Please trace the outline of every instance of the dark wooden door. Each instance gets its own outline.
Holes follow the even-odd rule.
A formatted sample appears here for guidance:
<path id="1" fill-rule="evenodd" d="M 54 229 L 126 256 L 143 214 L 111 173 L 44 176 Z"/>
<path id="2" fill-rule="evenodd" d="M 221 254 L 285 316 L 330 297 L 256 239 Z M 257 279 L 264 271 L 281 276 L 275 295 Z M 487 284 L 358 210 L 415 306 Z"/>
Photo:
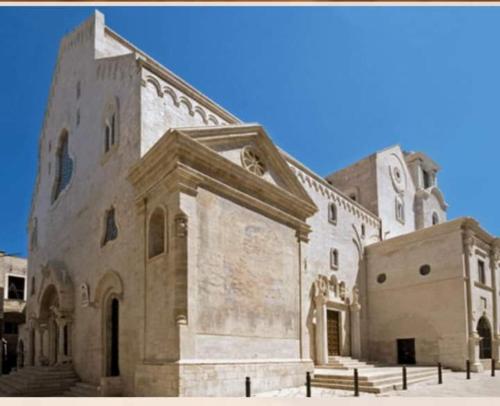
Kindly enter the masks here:
<path id="1" fill-rule="evenodd" d="M 339 313 L 335 311 L 327 310 L 327 329 L 328 351 L 328 355 L 331 356 L 340 355 L 339 330 Z"/>
<path id="2" fill-rule="evenodd" d="M 415 350 L 415 338 L 409 339 L 397 339 L 398 361 L 399 364 L 411 365 L 416 363 Z"/>

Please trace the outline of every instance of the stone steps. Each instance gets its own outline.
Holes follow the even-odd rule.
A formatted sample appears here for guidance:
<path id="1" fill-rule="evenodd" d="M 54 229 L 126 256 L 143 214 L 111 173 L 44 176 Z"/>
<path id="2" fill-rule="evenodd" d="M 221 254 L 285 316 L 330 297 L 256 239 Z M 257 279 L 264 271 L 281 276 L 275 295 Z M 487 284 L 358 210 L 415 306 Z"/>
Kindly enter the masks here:
<path id="1" fill-rule="evenodd" d="M 70 397 L 97 397 L 101 396 L 100 394 L 100 390 L 99 386 L 87 383 L 82 382 L 78 382 L 63 394 L 63 396 Z"/>
<path id="2" fill-rule="evenodd" d="M 384 366 L 368 364 L 368 363 L 347 357 L 330 357 L 328 364 L 315 367 L 314 375 L 312 381 L 312 386 L 331 389 L 354 390 L 354 368 L 358 369 L 358 386 L 360 392 L 376 393 L 381 393 L 397 389 L 402 389 L 402 366 Z M 412 366 L 407 368 L 407 384 L 409 385 L 433 379 L 437 380 L 437 367 L 422 367 Z"/>
<path id="3" fill-rule="evenodd" d="M 79 378 L 75 373 L 71 366 L 59 366 L 55 367 L 27 367 L 7 375 L 0 376 L 0 396 L 8 396 L 12 397 L 21 396 L 25 397 L 44 396 L 59 396 L 78 382 Z"/>

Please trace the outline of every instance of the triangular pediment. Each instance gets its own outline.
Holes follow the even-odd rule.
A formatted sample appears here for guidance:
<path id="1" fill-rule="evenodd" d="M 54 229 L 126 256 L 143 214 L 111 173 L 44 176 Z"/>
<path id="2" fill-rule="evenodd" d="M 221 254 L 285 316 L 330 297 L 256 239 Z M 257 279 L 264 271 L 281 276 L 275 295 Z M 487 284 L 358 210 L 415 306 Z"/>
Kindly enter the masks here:
<path id="1" fill-rule="evenodd" d="M 216 127 L 207 127 L 185 128 L 175 129 L 181 134 L 186 135 L 216 152 L 221 156 L 251 173 L 255 176 L 285 190 L 310 204 L 315 205 L 294 174 L 278 149 L 267 134 L 263 127 L 257 124 L 247 124 Z"/>

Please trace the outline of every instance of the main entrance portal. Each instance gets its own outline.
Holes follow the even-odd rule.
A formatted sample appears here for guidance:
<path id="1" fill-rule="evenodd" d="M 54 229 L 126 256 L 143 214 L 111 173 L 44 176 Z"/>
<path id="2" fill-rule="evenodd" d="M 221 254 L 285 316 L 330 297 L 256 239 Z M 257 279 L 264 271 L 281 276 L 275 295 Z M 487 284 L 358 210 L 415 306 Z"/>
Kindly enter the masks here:
<path id="1" fill-rule="evenodd" d="M 335 356 L 340 355 L 339 325 L 339 312 L 330 310 L 327 310 L 327 330 L 328 352 L 328 356 Z"/>

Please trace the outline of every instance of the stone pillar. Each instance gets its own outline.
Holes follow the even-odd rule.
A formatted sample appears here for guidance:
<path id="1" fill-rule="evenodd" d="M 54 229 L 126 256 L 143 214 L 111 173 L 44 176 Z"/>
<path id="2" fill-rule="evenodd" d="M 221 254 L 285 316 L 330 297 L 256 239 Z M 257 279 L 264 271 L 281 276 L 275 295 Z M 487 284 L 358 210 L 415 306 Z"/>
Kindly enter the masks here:
<path id="1" fill-rule="evenodd" d="M 492 342 L 492 358 L 496 360 L 496 365 L 500 367 L 500 337 L 498 315 L 498 296 L 499 292 L 496 275 L 497 269 L 497 265 L 500 260 L 500 248 L 497 241 L 490 251 L 490 264 L 493 293 L 492 298 L 493 296 L 492 305 L 493 309 Z"/>
<path id="2" fill-rule="evenodd" d="M 316 363 L 319 365 L 323 365 L 328 363 L 328 357 L 327 334 L 327 313 L 326 300 L 324 300 L 323 296 L 318 296 L 315 298 L 316 310 L 316 343 Z"/>
<path id="3" fill-rule="evenodd" d="M 353 358 L 360 359 L 362 354 L 361 353 L 361 344 L 360 321 L 360 313 L 361 307 L 359 303 L 358 304 L 356 298 L 350 306 L 350 317 L 351 323 L 350 327 L 351 331 L 351 355 Z"/>
<path id="4" fill-rule="evenodd" d="M 467 314 L 467 327 L 468 339 L 467 344 L 468 356 L 471 366 L 471 370 L 476 372 L 484 370 L 482 364 L 479 360 L 479 343 L 481 339 L 478 334 L 474 325 L 472 306 L 472 287 L 470 257 L 472 256 L 475 240 L 473 231 L 465 227 L 463 234 L 464 261 L 465 269 L 466 296 Z"/>
<path id="5" fill-rule="evenodd" d="M 64 351 L 64 326 L 66 325 L 66 321 L 64 319 L 58 318 L 56 320 L 57 330 L 56 334 L 58 334 L 58 348 L 56 349 L 57 353 L 57 364 L 63 364 L 66 357 L 65 358 Z"/>
<path id="6" fill-rule="evenodd" d="M 48 326 L 44 323 L 45 324 L 40 324 L 38 328 L 39 342 L 39 354 L 38 361 L 41 366 L 48 365 L 48 354 L 45 354 L 45 349 L 46 341 L 45 336 L 48 331 Z"/>

